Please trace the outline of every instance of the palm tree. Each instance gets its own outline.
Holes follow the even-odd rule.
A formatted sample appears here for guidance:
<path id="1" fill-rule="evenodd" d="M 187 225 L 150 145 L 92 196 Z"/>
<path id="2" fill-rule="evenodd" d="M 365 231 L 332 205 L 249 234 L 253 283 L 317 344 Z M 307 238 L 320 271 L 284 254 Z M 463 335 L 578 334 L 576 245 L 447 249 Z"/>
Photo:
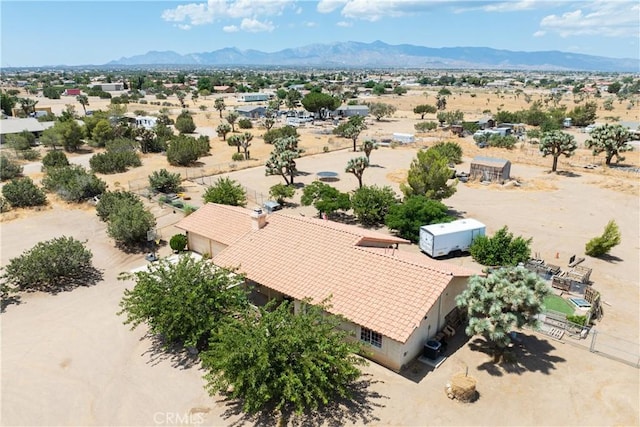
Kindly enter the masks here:
<path id="1" fill-rule="evenodd" d="M 80 103 L 83 108 L 85 114 L 86 116 L 86 106 L 90 105 L 89 104 L 88 96 L 86 95 L 78 95 L 76 98 L 76 100 Z"/>

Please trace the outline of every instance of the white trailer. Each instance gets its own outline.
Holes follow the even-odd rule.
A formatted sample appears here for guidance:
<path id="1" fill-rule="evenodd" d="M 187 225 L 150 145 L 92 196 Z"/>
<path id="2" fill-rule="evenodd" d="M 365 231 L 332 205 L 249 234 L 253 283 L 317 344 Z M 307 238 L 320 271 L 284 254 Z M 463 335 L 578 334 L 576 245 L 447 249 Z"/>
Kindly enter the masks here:
<path id="1" fill-rule="evenodd" d="M 405 144 L 413 143 L 415 142 L 415 138 L 414 134 L 404 133 L 393 133 L 392 138 L 392 140 L 400 143 Z"/>
<path id="2" fill-rule="evenodd" d="M 486 227 L 483 223 L 471 218 L 458 220 L 448 223 L 433 224 L 420 227 L 420 235 L 419 246 L 422 251 L 434 258 L 447 255 L 454 252 L 459 253 L 468 251 L 474 239 L 478 236 L 485 236 Z"/>

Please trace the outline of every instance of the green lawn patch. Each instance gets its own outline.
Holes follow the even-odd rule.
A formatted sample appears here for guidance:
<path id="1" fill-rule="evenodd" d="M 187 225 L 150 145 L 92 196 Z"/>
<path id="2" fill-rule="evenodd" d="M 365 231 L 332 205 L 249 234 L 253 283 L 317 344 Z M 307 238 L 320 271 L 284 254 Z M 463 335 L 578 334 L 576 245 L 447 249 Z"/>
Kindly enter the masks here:
<path id="1" fill-rule="evenodd" d="M 571 303 L 559 296 L 555 295 L 550 295 L 544 298 L 544 306 L 547 310 L 551 310 L 569 315 L 573 315 L 575 310 Z"/>

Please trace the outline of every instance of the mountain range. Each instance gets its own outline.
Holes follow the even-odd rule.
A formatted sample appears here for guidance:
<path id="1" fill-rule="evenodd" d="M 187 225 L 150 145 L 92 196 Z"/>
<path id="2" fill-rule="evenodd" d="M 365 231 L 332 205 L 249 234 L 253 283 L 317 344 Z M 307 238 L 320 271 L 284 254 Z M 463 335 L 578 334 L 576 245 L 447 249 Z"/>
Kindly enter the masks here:
<path id="1" fill-rule="evenodd" d="M 182 54 L 171 51 L 151 51 L 145 54 L 122 58 L 110 62 L 104 65 L 113 66 L 176 65 L 197 67 L 206 66 L 245 66 L 347 68 L 420 68 L 445 69 L 500 69 L 523 70 L 574 71 L 635 72 L 640 71 L 640 60 L 629 58 L 612 58 L 557 51 L 542 51 L 530 52 L 501 50 L 484 47 L 453 47 L 433 48 L 408 44 L 392 45 L 379 41 L 367 43 L 349 41 L 327 44 L 314 44 L 296 48 L 291 48 L 269 53 L 257 50 L 242 50 L 235 48 L 225 48 L 209 52 Z"/>

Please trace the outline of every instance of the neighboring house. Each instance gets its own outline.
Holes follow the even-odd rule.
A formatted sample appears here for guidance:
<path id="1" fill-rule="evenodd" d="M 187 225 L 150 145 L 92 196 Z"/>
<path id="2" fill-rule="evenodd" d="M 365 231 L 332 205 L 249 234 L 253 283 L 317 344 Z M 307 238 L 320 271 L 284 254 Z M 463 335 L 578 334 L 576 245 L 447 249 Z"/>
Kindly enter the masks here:
<path id="1" fill-rule="evenodd" d="M 254 303 L 262 304 L 272 299 L 294 301 L 295 312 L 302 310 L 307 297 L 316 304 L 329 299 L 328 311 L 345 317 L 342 327 L 369 346 L 369 358 L 393 370 L 397 371 L 422 353 L 426 340 L 433 337 L 446 326 L 446 315 L 456 311 L 455 297 L 466 288 L 468 277 L 475 273 L 467 269 L 431 259 L 421 254 L 401 251 L 399 246 L 410 242 L 393 236 L 339 223 L 319 219 L 287 215 L 281 212 L 270 214 L 230 206 L 207 204 L 175 225 L 187 233 L 190 251 L 210 254 L 215 265 L 237 270 L 253 288 L 251 297 Z"/>
<path id="2" fill-rule="evenodd" d="M 223 85 L 219 86 L 215 86 L 213 87 L 213 91 L 216 93 L 235 93 L 235 87 Z"/>
<path id="3" fill-rule="evenodd" d="M 247 118 L 259 118 L 265 116 L 266 112 L 266 108 L 262 106 L 239 106 L 235 108 L 235 111 L 239 113 L 240 116 Z"/>
<path id="4" fill-rule="evenodd" d="M 479 127 L 481 130 L 488 129 L 495 127 L 496 123 L 494 119 L 489 117 L 484 117 L 480 119 L 479 119 L 477 123 Z"/>
<path id="5" fill-rule="evenodd" d="M 38 139 L 43 131 L 53 126 L 55 122 L 40 122 L 35 118 L 8 118 L 6 119 L 0 120 L 0 143 L 4 143 L 5 136 L 9 134 L 17 134 L 26 130 L 34 134 Z"/>
<path id="6" fill-rule="evenodd" d="M 97 83 L 92 85 L 92 87 L 96 87 L 106 92 L 115 91 L 120 91 L 124 90 L 124 88 L 123 83 Z"/>
<path id="7" fill-rule="evenodd" d="M 143 127 L 147 129 L 151 129 L 155 127 L 157 122 L 157 118 L 156 117 L 148 116 L 136 116 L 135 119 L 135 125 L 138 127 Z"/>
<path id="8" fill-rule="evenodd" d="M 369 107 L 366 105 L 348 105 L 344 106 L 341 106 L 332 112 L 333 117 L 341 117 L 362 116 L 367 116 L 369 113 Z"/>
<path id="9" fill-rule="evenodd" d="M 484 181 L 494 181 L 503 182 L 510 179 L 510 172 L 511 162 L 504 159 L 478 156 L 472 160 L 470 168 L 470 177 L 474 178 L 478 178 Z"/>
<path id="10" fill-rule="evenodd" d="M 266 93 L 242 93 L 238 95 L 237 100 L 241 102 L 254 102 L 267 101 L 270 99 L 270 95 Z"/>
<path id="11" fill-rule="evenodd" d="M 81 95 L 81 90 L 76 88 L 72 88 L 74 89 L 66 89 L 63 93 L 63 95 L 68 96 L 76 96 Z"/>

